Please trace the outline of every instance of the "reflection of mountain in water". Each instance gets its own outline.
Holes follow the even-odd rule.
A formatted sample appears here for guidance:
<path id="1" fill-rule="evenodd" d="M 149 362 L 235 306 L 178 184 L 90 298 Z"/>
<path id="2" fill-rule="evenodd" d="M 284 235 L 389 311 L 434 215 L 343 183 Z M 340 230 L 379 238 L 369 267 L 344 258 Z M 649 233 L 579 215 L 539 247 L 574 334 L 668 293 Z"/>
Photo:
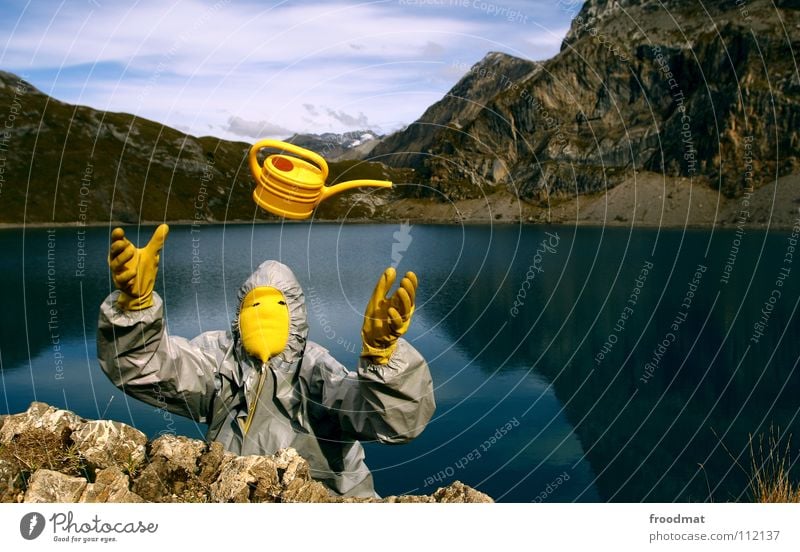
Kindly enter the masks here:
<path id="1" fill-rule="evenodd" d="M 108 291 L 107 269 L 104 254 L 82 244 L 81 251 L 85 256 L 79 257 L 79 239 L 76 228 L 58 228 L 51 231 L 44 229 L 27 230 L 21 235 L 19 230 L 0 231 L 0 249 L 3 253 L 0 263 L 0 286 L 6 298 L 0 318 L 0 352 L 4 369 L 28 364 L 28 359 L 49 351 L 54 355 L 52 364 L 55 370 L 57 353 L 63 353 L 62 346 L 67 340 L 83 339 L 84 317 L 93 344 L 99 298 Z M 27 342 L 27 347 L 19 345 Z"/>
<path id="2" fill-rule="evenodd" d="M 557 253 L 543 258 L 544 273 L 537 274 L 516 319 L 509 312 L 544 232 L 527 228 L 517 255 L 507 249 L 512 240 L 498 241 L 507 247 L 490 248 L 485 264 L 478 253 L 464 256 L 446 289 L 454 296 L 465 294 L 459 306 L 449 312 L 450 301 L 432 301 L 429 306 L 441 319 L 444 330 L 472 357 L 481 356 L 480 365 L 502 370 L 532 370 L 550 379 L 597 475 L 597 487 L 603 500 L 630 501 L 738 500 L 748 480 L 721 444 L 725 445 L 742 465 L 749 467 L 748 435 L 769 431 L 770 423 L 795 436 L 791 457 L 796 457 L 800 442 L 798 404 L 792 390 L 800 386 L 794 337 L 800 332 L 800 323 L 792 315 L 800 294 L 797 280 L 786 280 L 782 297 L 770 315 L 768 330 L 757 345 L 748 342 L 762 307 L 771 290 L 786 247 L 785 236 L 768 236 L 763 254 L 759 253 L 764 235 L 749 235 L 739 252 L 730 284 L 719 283 L 732 233 L 716 233 L 716 252 L 704 259 L 708 233 L 663 233 L 658 236 L 655 262 L 623 331 L 613 330 L 657 237 L 657 232 L 637 232 L 626 248 L 627 232 L 580 228 L 573 240 L 572 229 L 558 229 L 561 240 Z M 640 380 L 657 344 L 665 338 L 685 296 L 698 263 L 707 267 L 687 315 L 647 383 Z M 612 333 L 617 340 L 598 364 L 596 356 Z M 751 289 L 746 288 L 760 258 Z M 513 260 L 510 275 L 503 281 L 507 265 Z M 491 304 L 485 299 L 497 292 Z"/>

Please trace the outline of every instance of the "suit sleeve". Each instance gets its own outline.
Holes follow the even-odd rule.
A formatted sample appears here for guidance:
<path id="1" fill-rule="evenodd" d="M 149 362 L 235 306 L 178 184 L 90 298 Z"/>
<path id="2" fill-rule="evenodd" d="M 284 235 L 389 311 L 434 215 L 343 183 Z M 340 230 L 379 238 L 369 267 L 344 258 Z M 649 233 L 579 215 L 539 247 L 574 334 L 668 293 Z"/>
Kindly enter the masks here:
<path id="1" fill-rule="evenodd" d="M 101 368 L 115 385 L 129 395 L 149 404 L 204 423 L 208 420 L 215 392 L 215 355 L 204 347 L 202 336 L 192 341 L 179 337 L 168 335 L 163 318 L 163 303 L 158 294 L 153 293 L 153 306 L 139 311 L 128 311 L 120 309 L 115 302 L 119 291 L 115 291 L 102 303 L 99 314 L 97 338 L 97 354 Z"/>
<path id="2" fill-rule="evenodd" d="M 343 433 L 359 440 L 375 440 L 383 443 L 396 444 L 408 442 L 419 435 L 423 431 L 435 410 L 435 405 L 432 380 L 428 366 L 421 354 L 404 339 L 400 339 L 394 353 L 386 365 L 372 364 L 361 358 L 356 372 L 348 371 L 325 350 L 320 347 L 314 362 L 317 383 L 315 387 L 321 395 L 321 404 L 338 417 Z"/>

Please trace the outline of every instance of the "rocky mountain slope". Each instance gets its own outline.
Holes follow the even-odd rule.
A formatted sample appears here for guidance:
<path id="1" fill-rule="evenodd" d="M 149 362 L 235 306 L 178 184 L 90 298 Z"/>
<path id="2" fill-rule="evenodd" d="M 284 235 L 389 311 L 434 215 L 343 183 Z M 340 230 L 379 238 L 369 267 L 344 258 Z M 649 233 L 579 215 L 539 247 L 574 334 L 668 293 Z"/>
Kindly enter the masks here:
<path id="1" fill-rule="evenodd" d="M 293 449 L 282 449 L 272 456 L 237 456 L 224 450 L 221 445 L 169 434 L 165 434 L 149 442 L 143 433 L 125 424 L 107 420 L 86 420 L 69 411 L 34 402 L 26 412 L 0 418 L 0 502 L 96 502 L 424 502 L 493 502 L 490 497 L 457 481 L 429 495 L 394 496 L 383 499 L 357 499 L 331 496 L 323 485 L 310 478 L 308 463 Z"/>
<path id="2" fill-rule="evenodd" d="M 451 164 L 462 161 L 463 157 L 446 143 L 449 138 L 469 131 L 478 119 L 485 117 L 490 102 L 510 84 L 533 77 L 540 68 L 538 63 L 491 51 L 481 62 L 477 64 L 440 100 L 428 108 L 420 119 L 402 131 L 388 136 L 372 149 L 369 158 L 379 160 L 391 166 L 411 167 L 419 171 L 422 178 L 428 177 L 430 183 L 453 199 L 461 199 L 457 183 L 449 178 L 454 175 L 455 167 L 446 168 Z M 429 170 L 433 166 L 440 166 L 448 172 L 434 173 Z M 499 127 L 493 130 L 500 135 L 507 132 L 507 128 Z M 443 156 L 436 159 L 428 156 Z"/>
<path id="3" fill-rule="evenodd" d="M 603 191 L 627 179 L 633 169 L 704 181 L 730 197 L 798 170 L 800 107 L 800 82 L 792 53 L 800 43 L 800 2 L 756 0 L 744 4 L 730 0 L 703 2 L 706 12 L 694 0 L 588 0 L 574 20 L 559 54 L 539 65 L 494 53 L 472 67 L 452 91 L 407 129 L 384 140 L 370 154 L 392 165 L 416 167 L 423 182 L 452 199 L 478 198 L 502 188 L 525 200 L 547 200 Z"/>

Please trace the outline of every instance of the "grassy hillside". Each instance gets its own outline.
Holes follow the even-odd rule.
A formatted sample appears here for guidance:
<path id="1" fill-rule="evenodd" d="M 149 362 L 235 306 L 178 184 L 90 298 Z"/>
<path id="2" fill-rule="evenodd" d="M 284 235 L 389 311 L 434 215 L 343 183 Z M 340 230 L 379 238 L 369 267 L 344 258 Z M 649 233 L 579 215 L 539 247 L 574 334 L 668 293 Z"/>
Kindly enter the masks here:
<path id="1" fill-rule="evenodd" d="M 10 73 L 0 72 L 0 117 L 5 133 L 0 135 L 0 223 L 22 224 L 56 222 L 61 223 L 122 221 L 126 222 L 176 220 L 222 221 L 278 220 L 257 208 L 251 199 L 254 183 L 246 163 L 249 144 L 208 137 L 194 137 L 158 123 L 127 114 L 98 111 L 87 107 L 69 105 L 49 97 Z M 331 182 L 343 175 L 345 179 L 373 178 L 404 179 L 410 171 L 385 169 L 380 163 L 348 162 L 331 163 Z M 324 217 L 336 218 L 348 209 L 348 194 L 343 194 L 325 205 Z"/>

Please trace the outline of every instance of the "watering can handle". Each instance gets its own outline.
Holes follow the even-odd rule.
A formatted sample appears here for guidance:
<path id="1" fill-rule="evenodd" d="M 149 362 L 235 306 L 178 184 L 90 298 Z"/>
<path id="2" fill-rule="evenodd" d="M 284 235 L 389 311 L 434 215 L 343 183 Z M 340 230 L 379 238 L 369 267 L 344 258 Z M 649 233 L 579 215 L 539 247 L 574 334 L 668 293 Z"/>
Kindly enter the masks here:
<path id="1" fill-rule="evenodd" d="M 319 155 L 311 151 L 292 144 L 276 140 L 267 139 L 256 142 L 250 149 L 249 154 L 249 162 L 251 170 L 255 176 L 262 170 L 257 161 L 257 154 L 261 149 L 269 147 L 285 151 L 298 157 L 306 159 L 319 167 L 322 173 L 322 178 L 323 182 L 327 179 L 328 173 L 328 166 L 325 160 Z"/>

